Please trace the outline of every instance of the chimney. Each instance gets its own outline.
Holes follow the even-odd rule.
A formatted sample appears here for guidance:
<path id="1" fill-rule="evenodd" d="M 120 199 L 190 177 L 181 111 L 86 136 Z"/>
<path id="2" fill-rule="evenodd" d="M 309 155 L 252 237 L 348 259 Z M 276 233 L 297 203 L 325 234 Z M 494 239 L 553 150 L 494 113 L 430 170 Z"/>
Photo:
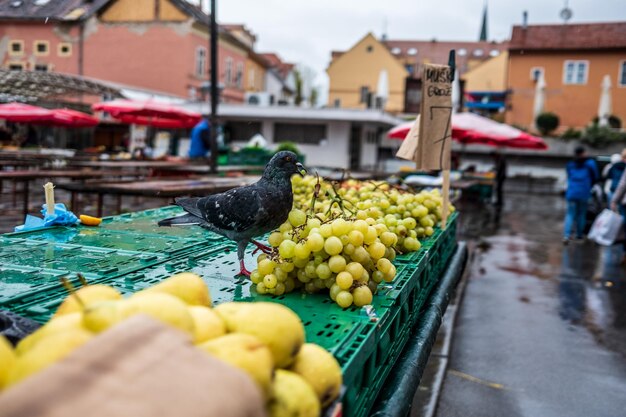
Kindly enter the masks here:
<path id="1" fill-rule="evenodd" d="M 527 11 L 523 11 L 522 26 L 522 27 L 524 30 L 527 29 L 528 23 L 528 13 Z"/>

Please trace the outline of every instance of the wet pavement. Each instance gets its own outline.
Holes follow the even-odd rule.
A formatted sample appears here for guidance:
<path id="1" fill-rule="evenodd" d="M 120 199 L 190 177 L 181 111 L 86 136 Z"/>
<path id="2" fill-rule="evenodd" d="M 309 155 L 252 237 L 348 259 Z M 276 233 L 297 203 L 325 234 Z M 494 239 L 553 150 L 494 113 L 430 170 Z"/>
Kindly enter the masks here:
<path id="1" fill-rule="evenodd" d="M 626 267 L 619 265 L 623 253 L 620 245 L 604 249 L 590 242 L 561 245 L 564 205 L 562 197 L 518 195 L 509 196 L 500 215 L 490 206 L 466 204 L 462 207 L 461 235 L 474 246 L 464 296 L 454 328 L 454 338 L 436 414 L 441 417 L 460 416 L 559 416 L 626 416 Z"/>

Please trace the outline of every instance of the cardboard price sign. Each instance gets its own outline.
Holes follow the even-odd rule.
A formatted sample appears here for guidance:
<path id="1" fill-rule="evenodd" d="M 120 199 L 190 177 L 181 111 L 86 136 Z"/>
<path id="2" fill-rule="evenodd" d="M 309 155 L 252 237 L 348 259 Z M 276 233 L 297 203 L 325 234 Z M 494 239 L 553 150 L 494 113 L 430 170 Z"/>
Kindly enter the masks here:
<path id="1" fill-rule="evenodd" d="M 397 154 L 399 158 L 411 160 L 416 162 L 416 170 L 446 170 L 450 168 L 451 130 L 452 102 L 451 98 L 453 73 L 448 65 L 424 64 L 422 80 L 422 98 L 420 114 L 403 143 Z"/>

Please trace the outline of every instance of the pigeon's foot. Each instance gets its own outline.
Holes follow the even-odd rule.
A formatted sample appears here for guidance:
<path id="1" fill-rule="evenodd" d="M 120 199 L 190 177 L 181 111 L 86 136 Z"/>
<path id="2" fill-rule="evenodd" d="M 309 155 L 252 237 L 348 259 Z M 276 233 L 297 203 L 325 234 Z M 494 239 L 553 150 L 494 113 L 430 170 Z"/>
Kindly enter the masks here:
<path id="1" fill-rule="evenodd" d="M 243 259 L 241 260 L 240 261 L 240 271 L 238 275 L 242 275 L 250 278 L 251 272 L 246 269 Z"/>
<path id="2" fill-rule="evenodd" d="M 268 254 L 272 253 L 272 248 L 257 241 L 253 240 L 251 240 L 251 244 L 252 243 L 258 248 L 252 253 L 254 254 L 259 250 L 266 254 Z"/>

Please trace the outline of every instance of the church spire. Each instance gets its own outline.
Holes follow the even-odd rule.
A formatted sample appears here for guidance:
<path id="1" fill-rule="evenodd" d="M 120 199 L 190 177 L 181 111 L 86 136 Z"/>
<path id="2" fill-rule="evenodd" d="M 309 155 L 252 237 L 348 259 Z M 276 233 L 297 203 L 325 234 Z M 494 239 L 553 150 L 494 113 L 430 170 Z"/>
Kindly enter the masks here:
<path id="1" fill-rule="evenodd" d="M 485 2 L 483 13 L 481 28 L 479 39 L 479 41 L 487 41 L 488 36 L 487 31 L 487 3 Z"/>

